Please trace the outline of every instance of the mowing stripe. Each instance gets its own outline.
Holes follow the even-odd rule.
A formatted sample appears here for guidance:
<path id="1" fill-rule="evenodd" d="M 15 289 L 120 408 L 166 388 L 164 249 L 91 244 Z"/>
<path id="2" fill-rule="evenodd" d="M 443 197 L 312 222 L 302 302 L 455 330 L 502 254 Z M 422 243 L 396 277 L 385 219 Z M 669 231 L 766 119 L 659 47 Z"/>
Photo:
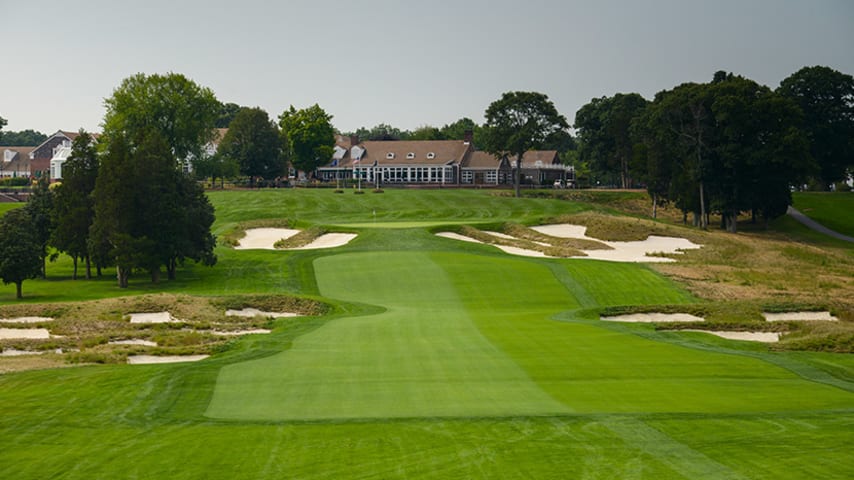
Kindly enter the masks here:
<path id="1" fill-rule="evenodd" d="M 482 336 L 466 312 L 449 278 L 428 254 L 415 252 L 345 254 L 320 258 L 314 262 L 321 294 L 333 298 L 382 305 L 388 310 L 380 315 L 336 320 L 297 340 L 290 350 L 268 358 L 227 366 L 221 371 L 207 415 L 214 418 L 264 420 L 320 420 L 324 419 L 536 415 L 567 413 L 571 410 L 544 392 L 505 354 Z"/>

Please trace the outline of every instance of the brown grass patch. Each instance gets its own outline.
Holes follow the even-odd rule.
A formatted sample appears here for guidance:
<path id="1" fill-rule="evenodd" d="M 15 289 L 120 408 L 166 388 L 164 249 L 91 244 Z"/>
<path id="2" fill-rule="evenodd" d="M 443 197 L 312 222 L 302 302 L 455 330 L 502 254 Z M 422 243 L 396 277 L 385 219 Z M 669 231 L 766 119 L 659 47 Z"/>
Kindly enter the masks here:
<path id="1" fill-rule="evenodd" d="M 290 249 L 302 247 L 309 244 L 324 234 L 328 233 L 328 230 L 322 227 L 315 226 L 304 230 L 288 238 L 279 240 L 274 244 L 274 248 L 279 249 Z"/>

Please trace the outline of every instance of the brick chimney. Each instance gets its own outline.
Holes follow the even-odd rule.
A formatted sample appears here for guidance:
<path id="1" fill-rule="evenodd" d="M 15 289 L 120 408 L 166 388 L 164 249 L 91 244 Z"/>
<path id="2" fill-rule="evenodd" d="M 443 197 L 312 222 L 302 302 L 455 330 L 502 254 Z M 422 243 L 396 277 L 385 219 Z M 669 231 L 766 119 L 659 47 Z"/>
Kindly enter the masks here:
<path id="1" fill-rule="evenodd" d="M 354 134 L 353 133 L 350 137 L 351 146 L 355 146 L 359 144 L 359 139 L 358 135 Z"/>
<path id="2" fill-rule="evenodd" d="M 471 144 L 473 140 L 473 130 L 469 129 L 466 129 L 464 133 L 464 143 L 467 144 Z"/>

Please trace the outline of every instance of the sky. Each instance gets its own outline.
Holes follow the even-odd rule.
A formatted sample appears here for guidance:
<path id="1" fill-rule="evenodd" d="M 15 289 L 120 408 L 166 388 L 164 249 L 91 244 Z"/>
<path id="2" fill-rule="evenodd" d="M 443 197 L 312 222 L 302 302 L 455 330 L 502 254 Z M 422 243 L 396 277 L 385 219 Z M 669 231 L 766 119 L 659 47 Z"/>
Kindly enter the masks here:
<path id="1" fill-rule="evenodd" d="M 45 0 L 0 0 L 0 53 L 4 72 L 0 77 L 0 116 L 9 121 L 4 130 L 34 129 L 50 135 L 58 130 L 99 131 L 104 114 L 103 102 L 125 78 L 137 73 L 179 73 L 212 90 L 220 101 L 265 109 L 274 119 L 291 105 L 301 109 L 316 103 L 333 116 L 332 125 L 344 132 L 386 123 L 405 130 L 427 125 L 440 127 L 466 116 L 481 124 L 487 106 L 507 91 L 536 91 L 546 94 L 571 124 L 578 109 L 594 98 L 635 91 L 647 98 L 685 82 L 707 82 L 718 69 L 736 73 L 773 88 L 801 67 L 821 65 L 854 75 L 854 0 L 420 0 L 284 0 L 169 0 L 80 0 L 74 3 Z"/>

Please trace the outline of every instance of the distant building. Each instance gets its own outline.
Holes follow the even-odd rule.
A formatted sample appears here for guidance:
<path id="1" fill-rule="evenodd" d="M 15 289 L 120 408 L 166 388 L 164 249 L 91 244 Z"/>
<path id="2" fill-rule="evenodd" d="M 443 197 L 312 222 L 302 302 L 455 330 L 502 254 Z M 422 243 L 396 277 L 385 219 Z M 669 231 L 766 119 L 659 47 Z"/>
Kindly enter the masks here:
<path id="1" fill-rule="evenodd" d="M 203 146 L 202 155 L 203 158 L 209 158 L 216 154 L 218 147 L 228 130 L 228 128 L 216 128 L 213 139 L 205 145 Z M 193 164 L 194 159 L 192 156 L 188 156 L 187 158 L 181 161 L 182 171 L 186 174 L 193 172 Z"/>
<path id="2" fill-rule="evenodd" d="M 360 142 L 356 137 L 337 136 L 331 163 L 317 169 L 317 178 L 326 181 L 333 181 L 337 179 L 358 179 L 378 185 L 504 185 L 513 183 L 512 166 L 514 159 L 498 158 L 488 153 L 475 150 L 469 135 L 466 140 L 375 141 Z M 572 180 L 574 172 L 571 166 L 562 165 L 556 151 L 530 151 L 525 154 L 522 164 L 522 182 L 535 185 L 552 185 L 555 180 Z"/>
<path id="3" fill-rule="evenodd" d="M 25 147 L 3 146 L 0 149 L 0 154 L 2 154 L 2 159 L 0 159 L 0 178 L 18 177 L 22 177 L 26 178 L 30 176 L 30 154 L 36 147 Z"/>

